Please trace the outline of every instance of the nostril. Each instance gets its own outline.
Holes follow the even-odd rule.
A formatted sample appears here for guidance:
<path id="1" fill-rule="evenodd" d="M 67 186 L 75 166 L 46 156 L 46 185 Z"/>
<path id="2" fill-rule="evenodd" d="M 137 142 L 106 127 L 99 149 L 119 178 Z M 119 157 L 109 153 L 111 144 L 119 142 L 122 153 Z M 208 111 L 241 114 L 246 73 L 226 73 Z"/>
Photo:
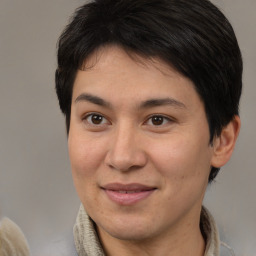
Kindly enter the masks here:
<path id="1" fill-rule="evenodd" d="M 136 170 L 142 167 L 138 165 L 125 164 L 127 165 L 123 164 L 117 163 L 116 164 L 112 164 L 108 165 L 110 168 L 115 170 L 124 172 L 129 171 Z"/>
<path id="2" fill-rule="evenodd" d="M 111 143 L 107 152 L 105 161 L 108 166 L 112 169 L 120 171 L 126 171 L 137 170 L 145 165 L 147 161 L 146 153 L 141 146 L 138 139 L 138 135 L 135 130 L 131 126 L 131 124 L 126 122 L 119 126 L 117 130 L 113 133 L 113 137 L 111 139 Z"/>
<path id="3" fill-rule="evenodd" d="M 134 171 L 139 169 L 145 166 L 147 161 L 146 159 L 147 159 L 145 155 L 142 153 L 137 153 L 137 155 L 132 156 L 134 157 L 124 156 L 125 155 L 119 156 L 115 155 L 111 156 L 112 155 L 107 156 L 106 161 L 106 165 L 107 163 L 108 167 L 114 170 L 125 172 L 128 171 Z"/>

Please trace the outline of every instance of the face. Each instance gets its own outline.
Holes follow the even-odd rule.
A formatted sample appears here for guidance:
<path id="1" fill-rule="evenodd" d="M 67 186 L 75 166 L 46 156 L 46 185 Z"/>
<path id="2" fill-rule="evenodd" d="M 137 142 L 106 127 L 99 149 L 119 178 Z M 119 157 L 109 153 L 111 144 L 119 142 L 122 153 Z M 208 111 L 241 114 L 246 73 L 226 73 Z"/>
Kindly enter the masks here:
<path id="1" fill-rule="evenodd" d="M 91 56 L 84 65 L 91 67 L 85 71 L 78 71 L 74 85 L 72 99 L 70 129 L 68 140 L 73 179 L 80 199 L 89 215 L 95 222 L 99 230 L 115 238 L 139 240 L 157 237 L 190 227 L 197 225 L 203 198 L 207 185 L 213 154 L 213 150 L 209 143 L 209 129 L 203 104 L 195 90 L 192 82 L 159 60 L 134 59 L 129 56 L 121 49 L 117 47 L 106 47 Z"/>

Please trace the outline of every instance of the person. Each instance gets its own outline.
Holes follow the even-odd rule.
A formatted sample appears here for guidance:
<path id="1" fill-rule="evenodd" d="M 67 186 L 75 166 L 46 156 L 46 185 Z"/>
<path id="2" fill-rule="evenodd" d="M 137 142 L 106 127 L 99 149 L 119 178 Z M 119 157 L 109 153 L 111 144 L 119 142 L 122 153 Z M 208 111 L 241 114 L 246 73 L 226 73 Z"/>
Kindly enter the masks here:
<path id="1" fill-rule="evenodd" d="M 27 241 L 19 227 L 12 221 L 8 218 L 7 219 L 6 217 L 1 219 L 0 224 L 0 256 L 28 256 L 30 255 L 28 246 Z"/>
<path id="2" fill-rule="evenodd" d="M 81 204 L 74 228 L 74 245 L 79 256 L 86 255 L 123 255 L 206 256 L 233 255 L 231 251 L 220 242 L 218 231 L 213 218 L 207 209 L 202 205 L 206 188 L 215 178 L 221 167 L 228 162 L 232 154 L 240 128 L 239 103 L 242 87 L 242 57 L 235 34 L 229 22 L 222 12 L 208 0 L 96 0 L 87 3 L 78 9 L 61 35 L 58 44 L 58 66 L 56 72 L 56 90 L 60 107 L 65 116 L 68 139 L 68 145 L 73 179 Z"/>

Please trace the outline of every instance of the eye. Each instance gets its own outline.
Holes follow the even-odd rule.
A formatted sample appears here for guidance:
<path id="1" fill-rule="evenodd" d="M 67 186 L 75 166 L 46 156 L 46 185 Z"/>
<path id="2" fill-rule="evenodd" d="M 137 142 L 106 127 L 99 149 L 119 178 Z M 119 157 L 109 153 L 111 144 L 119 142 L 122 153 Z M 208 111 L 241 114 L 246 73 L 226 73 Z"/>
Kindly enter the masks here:
<path id="1" fill-rule="evenodd" d="M 89 125 L 98 126 L 109 124 L 109 121 L 102 115 L 96 113 L 92 113 L 87 115 L 82 119 L 85 120 Z"/>
<path id="2" fill-rule="evenodd" d="M 152 116 L 148 119 L 146 123 L 147 125 L 156 126 L 162 126 L 171 122 L 172 120 L 169 118 L 162 115 L 154 115 Z"/>

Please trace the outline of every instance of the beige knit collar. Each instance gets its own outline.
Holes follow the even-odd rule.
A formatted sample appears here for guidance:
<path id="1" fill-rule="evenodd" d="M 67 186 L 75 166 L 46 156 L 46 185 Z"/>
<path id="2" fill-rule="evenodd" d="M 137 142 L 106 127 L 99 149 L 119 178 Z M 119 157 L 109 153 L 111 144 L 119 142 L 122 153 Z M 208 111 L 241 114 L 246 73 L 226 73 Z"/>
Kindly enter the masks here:
<path id="1" fill-rule="evenodd" d="M 74 234 L 74 239 L 77 252 L 79 256 L 105 256 L 103 249 L 101 245 L 93 222 L 85 211 L 83 206 L 81 204 L 78 214 L 75 225 L 73 230 Z M 206 251 L 204 256 L 219 256 L 219 247 L 220 245 L 218 231 L 215 222 L 213 218 L 207 209 L 203 207 L 201 215 L 201 228 L 206 240 Z"/>

